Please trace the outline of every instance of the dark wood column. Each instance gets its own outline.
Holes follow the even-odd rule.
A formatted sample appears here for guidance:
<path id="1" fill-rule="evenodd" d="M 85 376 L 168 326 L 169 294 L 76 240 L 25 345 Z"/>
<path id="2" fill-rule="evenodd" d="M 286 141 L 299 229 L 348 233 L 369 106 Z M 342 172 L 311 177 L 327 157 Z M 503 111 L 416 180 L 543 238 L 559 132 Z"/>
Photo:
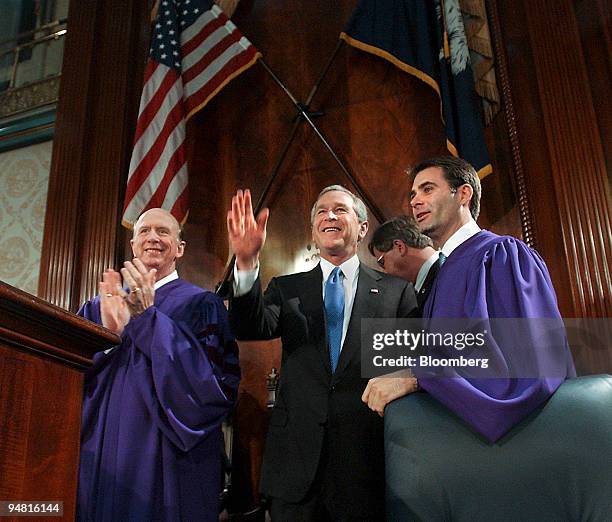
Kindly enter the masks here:
<path id="1" fill-rule="evenodd" d="M 592 79 L 609 73 L 609 62 L 599 64 L 608 70 L 595 75 L 589 73 L 585 52 L 589 47 L 588 38 L 596 37 L 597 31 L 582 36 L 588 40 L 582 44 L 577 14 L 583 17 L 592 12 L 591 23 L 603 25 L 605 21 L 598 21 L 597 1 L 573 2 L 569 0 L 526 0 L 519 2 L 508 0 L 497 0 L 505 47 L 508 57 L 508 67 L 517 116 L 517 126 L 527 188 L 532 204 L 532 210 L 539 250 L 548 261 L 564 315 L 575 317 L 612 317 L 612 281 L 610 271 L 612 259 L 610 187 L 608 181 L 602 132 L 597 119 L 610 110 L 605 101 L 591 96 L 603 87 L 591 85 Z M 581 4 L 592 4 L 591 10 Z"/>
<path id="2" fill-rule="evenodd" d="M 69 14 L 48 196 L 38 293 L 40 297 L 65 309 L 75 310 L 79 304 L 96 292 L 96 285 L 104 268 L 116 265 L 117 253 L 123 253 L 123 232 L 118 225 L 138 106 L 142 75 L 148 42 L 149 0 L 91 0 L 71 2 Z"/>

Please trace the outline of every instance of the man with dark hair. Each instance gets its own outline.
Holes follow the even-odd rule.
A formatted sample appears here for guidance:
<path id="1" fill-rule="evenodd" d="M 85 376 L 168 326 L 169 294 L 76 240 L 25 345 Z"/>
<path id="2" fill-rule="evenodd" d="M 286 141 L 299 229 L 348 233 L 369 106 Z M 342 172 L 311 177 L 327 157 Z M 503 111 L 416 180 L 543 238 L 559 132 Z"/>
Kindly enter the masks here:
<path id="1" fill-rule="evenodd" d="M 560 319 L 556 298 L 546 265 L 537 252 L 513 237 L 501 236 L 479 228 L 475 221 L 479 212 L 481 188 L 477 173 L 470 164 L 460 158 L 444 157 L 427 160 L 412 169 L 410 198 L 414 216 L 421 231 L 431 237 L 435 247 L 440 249 L 445 259 L 425 304 L 423 314 L 424 318 L 471 318 L 477 321 L 501 318 L 533 318 L 534 332 L 542 318 Z M 497 362 L 512 372 L 511 359 L 530 367 L 529 379 L 514 375 L 496 379 L 450 378 L 419 379 L 419 384 L 491 441 L 495 441 L 551 396 L 564 379 L 575 376 L 573 361 L 566 342 L 558 343 L 546 342 L 545 338 L 522 337 L 518 344 L 507 336 L 495 337 Z"/>
<path id="2" fill-rule="evenodd" d="M 468 209 L 473 220 L 477 221 L 480 211 L 481 187 L 480 181 L 475 170 L 469 163 L 462 159 L 449 156 L 443 156 L 426 160 L 420 163 L 411 169 L 409 173 L 412 183 L 417 174 L 428 169 L 440 169 L 444 176 L 453 194 L 464 185 L 469 185 L 472 191 L 472 197 L 470 200 Z M 422 228 L 421 232 L 426 232 Z"/>
<path id="3" fill-rule="evenodd" d="M 281 338 L 283 351 L 278 395 L 270 420 L 262 470 L 261 491 L 271 498 L 272 521 L 362 521 L 384 520 L 384 464 L 382 412 L 387 401 L 417 390 L 414 377 L 385 378 L 385 382 L 371 385 L 366 403 L 360 400 L 369 381 L 361 377 L 361 319 L 407 317 L 416 307 L 416 299 L 411 285 L 404 280 L 376 272 L 361 263 L 357 256 L 358 243 L 365 237 L 368 228 L 367 213 L 362 201 L 343 187 L 334 185 L 322 190 L 313 206 L 311 214 L 312 236 L 320 251 L 321 262 L 312 271 L 273 278 L 263 294 L 260 286 L 258 257 L 266 238 L 267 208 L 255 220 L 249 191 L 237 191 L 227 218 L 229 241 L 236 258 L 230 316 L 233 329 L 239 339 L 250 340 Z"/>
<path id="4" fill-rule="evenodd" d="M 408 216 L 399 216 L 384 223 L 375 231 L 368 246 L 370 253 L 377 259 L 377 263 L 386 273 L 400 277 L 413 283 L 417 296 L 419 316 L 421 315 L 423 307 L 441 264 L 438 252 L 433 247 L 432 239 L 420 232 L 413 218 Z"/>
<path id="5" fill-rule="evenodd" d="M 176 271 L 176 261 L 184 255 L 185 242 L 181 240 L 179 223 L 168 211 L 152 208 L 142 214 L 136 222 L 131 242 L 134 258 L 121 269 L 124 288 L 119 273 L 109 269 L 104 273 L 99 296 L 82 307 L 79 314 L 121 335 L 121 344 L 94 357 L 94 364 L 85 377 L 80 456 L 77 520 L 85 521 L 218 521 L 222 470 L 223 440 L 221 423 L 235 402 L 239 381 L 238 350 L 229 328 L 227 312 L 221 299 L 214 294 L 180 279 Z"/>

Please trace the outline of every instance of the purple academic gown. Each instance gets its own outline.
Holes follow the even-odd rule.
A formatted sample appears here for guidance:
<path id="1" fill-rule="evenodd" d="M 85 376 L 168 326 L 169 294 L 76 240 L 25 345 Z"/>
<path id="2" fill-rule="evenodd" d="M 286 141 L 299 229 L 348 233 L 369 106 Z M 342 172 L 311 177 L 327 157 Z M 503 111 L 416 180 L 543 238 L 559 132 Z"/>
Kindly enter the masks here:
<path id="1" fill-rule="evenodd" d="M 448 257 L 439 272 L 424 307 L 424 318 L 560 318 L 556 297 L 546 265 L 539 254 L 517 239 L 482 230 L 457 247 Z M 550 397 L 564 380 L 576 376 L 572 356 L 565 342 L 561 352 L 544 347 L 536 341 L 532 348 L 538 352 L 533 363 L 542 367 L 542 373 L 533 375 L 550 375 L 555 377 L 498 379 L 434 378 L 419 380 L 419 385 L 492 442 L 497 440 L 521 420 Z M 502 358 L 508 348 L 502 339 L 496 339 Z"/>
<path id="2" fill-rule="evenodd" d="M 98 352 L 94 358 L 94 364 L 85 379 L 81 442 L 77 519 L 84 521 L 217 521 L 222 473 L 222 440 L 221 423 L 234 403 L 239 382 L 238 350 L 228 325 L 227 313 L 222 301 L 214 294 L 177 278 L 156 290 L 154 305 L 127 325 L 122 335 L 122 343 L 108 353 Z M 83 305 L 79 314 L 101 325 L 99 297 Z"/>

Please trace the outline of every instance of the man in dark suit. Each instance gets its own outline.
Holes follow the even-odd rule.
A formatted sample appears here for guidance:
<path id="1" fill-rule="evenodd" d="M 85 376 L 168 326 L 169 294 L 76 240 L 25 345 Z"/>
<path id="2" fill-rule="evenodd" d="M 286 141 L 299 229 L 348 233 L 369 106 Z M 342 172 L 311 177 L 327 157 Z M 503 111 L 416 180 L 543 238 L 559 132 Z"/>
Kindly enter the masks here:
<path id="1" fill-rule="evenodd" d="M 368 247 L 371 254 L 377 258 L 377 263 L 386 273 L 400 277 L 413 283 L 417 294 L 418 308 L 418 317 L 422 316 L 423 306 L 428 296 L 441 264 L 441 259 L 438 252 L 433 248 L 432 239 L 420 232 L 414 218 L 407 216 L 400 216 L 383 223 L 374 233 Z"/>
<path id="2" fill-rule="evenodd" d="M 384 520 L 384 468 L 382 411 L 388 401 L 416 390 L 416 380 L 410 376 L 380 379 L 369 389 L 367 406 L 361 399 L 368 381 L 361 377 L 360 348 L 360 323 L 362 318 L 383 318 L 406 317 L 417 307 L 413 286 L 403 280 L 374 271 L 359 262 L 356 248 L 368 231 L 367 213 L 363 202 L 345 188 L 335 185 L 324 189 L 319 195 L 311 212 L 312 236 L 320 251 L 321 263 L 309 272 L 273 278 L 263 294 L 259 279 L 258 255 L 265 242 L 268 213 L 266 208 L 255 220 L 249 190 L 235 194 L 228 216 L 229 241 L 236 258 L 232 297 L 230 301 L 230 320 L 237 338 L 247 340 L 281 338 L 283 346 L 279 393 L 270 421 L 262 471 L 261 490 L 270 500 L 273 521 L 369 521 Z"/>

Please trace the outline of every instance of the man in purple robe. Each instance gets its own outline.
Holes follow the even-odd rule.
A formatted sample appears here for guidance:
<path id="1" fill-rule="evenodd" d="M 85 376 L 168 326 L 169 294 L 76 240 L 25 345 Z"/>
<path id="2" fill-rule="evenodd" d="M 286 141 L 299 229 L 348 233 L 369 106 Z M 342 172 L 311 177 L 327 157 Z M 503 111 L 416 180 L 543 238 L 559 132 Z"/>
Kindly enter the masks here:
<path id="1" fill-rule="evenodd" d="M 481 188 L 477 173 L 470 164 L 459 158 L 443 157 L 422 162 L 411 171 L 412 186 L 410 197 L 414 216 L 421 231 L 430 237 L 445 259 L 434 282 L 423 312 L 424 318 L 473 318 L 477 320 L 503 318 L 534 318 L 535 331 L 543 318 L 560 319 L 556 297 L 546 265 L 538 253 L 519 240 L 480 229 L 476 223 L 479 212 Z M 574 364 L 566 342 L 559 344 L 522 337 L 532 373 L 524 378 L 517 375 L 506 378 L 465 378 L 461 376 L 419 379 L 420 386 L 458 415 L 490 441 L 496 441 L 521 420 L 548 399 L 565 379 L 575 376 Z M 518 359 L 507 337 L 496 340 L 497 356 L 503 360 Z"/>
<path id="2" fill-rule="evenodd" d="M 135 259 L 120 270 L 126 290 L 121 285 L 121 276 L 111 269 L 104 273 L 99 296 L 84 305 L 79 312 L 84 317 L 108 328 L 122 337 L 121 345 L 95 355 L 94 363 L 85 380 L 81 441 L 77 518 L 84 521 L 176 521 L 180 520 L 217 521 L 222 473 L 223 438 L 221 424 L 234 402 L 239 382 L 237 346 L 229 329 L 226 308 L 216 295 L 178 278 L 175 264 L 184 252 L 185 244 L 180 237 L 180 226 L 171 214 L 161 209 L 151 209 L 138 218 L 131 243 Z"/>

